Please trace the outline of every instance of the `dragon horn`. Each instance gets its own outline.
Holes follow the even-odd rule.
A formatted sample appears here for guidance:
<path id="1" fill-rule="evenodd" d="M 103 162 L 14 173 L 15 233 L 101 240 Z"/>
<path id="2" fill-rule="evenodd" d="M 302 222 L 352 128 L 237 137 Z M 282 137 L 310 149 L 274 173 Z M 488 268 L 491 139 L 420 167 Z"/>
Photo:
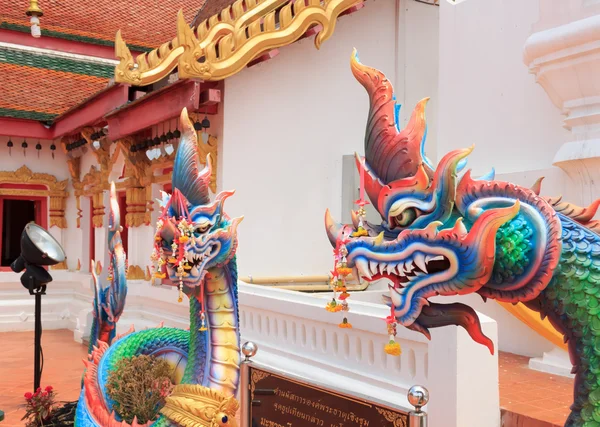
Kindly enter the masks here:
<path id="1" fill-rule="evenodd" d="M 340 232 L 343 228 L 342 224 L 336 222 L 331 215 L 331 214 L 328 208 L 325 215 L 325 223 L 327 234 L 332 246 L 336 247 L 338 237 Z"/>
<path id="2" fill-rule="evenodd" d="M 178 189 L 185 198 L 193 205 L 205 205 L 210 201 L 209 194 L 209 186 L 212 173 L 210 155 L 207 157 L 206 166 L 203 170 L 199 171 L 198 146 L 197 134 L 188 116 L 187 110 L 185 107 L 181 113 L 180 120 L 181 136 L 175 159 L 173 168 L 172 185 L 173 189 Z"/>
<path id="3" fill-rule="evenodd" d="M 110 224 L 110 231 L 115 232 L 120 230 L 120 210 L 117 195 L 115 182 L 111 180 L 110 191 L 110 215 L 111 219 Z"/>
<path id="4" fill-rule="evenodd" d="M 402 178 L 413 176 L 422 162 L 421 151 L 421 146 L 426 133 L 425 106 L 429 98 L 422 99 L 416 106 L 406 127 L 400 132 L 398 116 L 400 106 L 396 103 L 392 85 L 382 72 L 364 65 L 359 62 L 356 50 L 351 55 L 351 65 L 352 73 L 367 91 L 370 99 L 370 108 L 365 135 L 365 155 L 367 163 L 376 175 L 380 179 L 386 184 Z"/>

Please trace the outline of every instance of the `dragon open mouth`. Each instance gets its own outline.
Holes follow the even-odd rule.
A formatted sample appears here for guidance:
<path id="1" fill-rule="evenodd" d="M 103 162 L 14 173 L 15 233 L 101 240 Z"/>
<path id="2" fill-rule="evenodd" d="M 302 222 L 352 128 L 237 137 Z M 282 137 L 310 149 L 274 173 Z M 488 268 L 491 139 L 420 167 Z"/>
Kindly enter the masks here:
<path id="1" fill-rule="evenodd" d="M 204 261 L 208 261 L 212 259 L 219 251 L 219 245 L 213 243 L 209 249 L 201 253 L 190 252 L 186 252 L 186 256 L 187 262 L 192 268 L 195 268 L 202 265 Z"/>
<path id="2" fill-rule="evenodd" d="M 432 275 L 443 272 L 449 269 L 451 265 L 449 259 L 443 255 L 431 255 L 417 252 L 411 258 L 400 261 L 380 262 L 371 260 L 367 262 L 363 260 L 357 260 L 356 264 L 360 274 L 365 280 L 372 281 L 384 278 L 391 280 L 397 286 L 414 281 L 425 275 Z"/>

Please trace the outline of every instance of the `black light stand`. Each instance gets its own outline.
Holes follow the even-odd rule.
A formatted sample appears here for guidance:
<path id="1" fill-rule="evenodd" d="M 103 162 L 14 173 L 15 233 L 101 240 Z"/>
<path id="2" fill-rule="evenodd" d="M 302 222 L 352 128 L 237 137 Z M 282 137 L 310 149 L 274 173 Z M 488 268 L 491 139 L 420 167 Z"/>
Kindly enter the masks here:
<path id="1" fill-rule="evenodd" d="M 44 267 L 57 264 L 65 260 L 65 253 L 61 246 L 47 231 L 33 223 L 29 223 L 24 229 L 21 236 L 21 254 L 11 265 L 11 269 L 17 273 L 25 271 L 21 278 L 22 285 L 28 290 L 30 295 L 35 295 L 34 355 L 34 392 L 40 387 L 43 364 L 43 354 L 41 344 L 42 327 L 41 320 L 41 298 L 45 293 L 47 284 L 53 281 L 52 277 Z"/>

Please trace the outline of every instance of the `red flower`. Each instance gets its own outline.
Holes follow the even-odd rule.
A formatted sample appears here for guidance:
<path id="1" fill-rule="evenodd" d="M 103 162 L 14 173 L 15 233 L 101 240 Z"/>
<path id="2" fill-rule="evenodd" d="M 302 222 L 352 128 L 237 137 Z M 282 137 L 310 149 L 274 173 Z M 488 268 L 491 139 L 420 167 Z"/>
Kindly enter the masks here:
<path id="1" fill-rule="evenodd" d="M 49 385 L 49 387 L 48 385 L 45 389 L 45 391 L 49 393 L 53 391 L 53 387 Z"/>
<path id="2" fill-rule="evenodd" d="M 30 392 L 26 392 L 24 395 L 25 399 L 28 400 L 29 400 L 33 398 L 33 394 Z"/>

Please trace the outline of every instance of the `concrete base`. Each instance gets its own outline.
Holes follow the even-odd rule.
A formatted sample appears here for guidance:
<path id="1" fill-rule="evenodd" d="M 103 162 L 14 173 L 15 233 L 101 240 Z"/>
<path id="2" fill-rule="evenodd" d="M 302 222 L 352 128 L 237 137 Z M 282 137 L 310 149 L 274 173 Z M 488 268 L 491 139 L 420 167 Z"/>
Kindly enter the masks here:
<path id="1" fill-rule="evenodd" d="M 569 358 L 568 353 L 561 349 L 555 348 L 549 352 L 545 352 L 542 357 L 530 358 L 529 365 L 530 369 L 538 370 L 539 371 L 572 378 L 575 376 L 571 373 L 572 365 Z"/>

